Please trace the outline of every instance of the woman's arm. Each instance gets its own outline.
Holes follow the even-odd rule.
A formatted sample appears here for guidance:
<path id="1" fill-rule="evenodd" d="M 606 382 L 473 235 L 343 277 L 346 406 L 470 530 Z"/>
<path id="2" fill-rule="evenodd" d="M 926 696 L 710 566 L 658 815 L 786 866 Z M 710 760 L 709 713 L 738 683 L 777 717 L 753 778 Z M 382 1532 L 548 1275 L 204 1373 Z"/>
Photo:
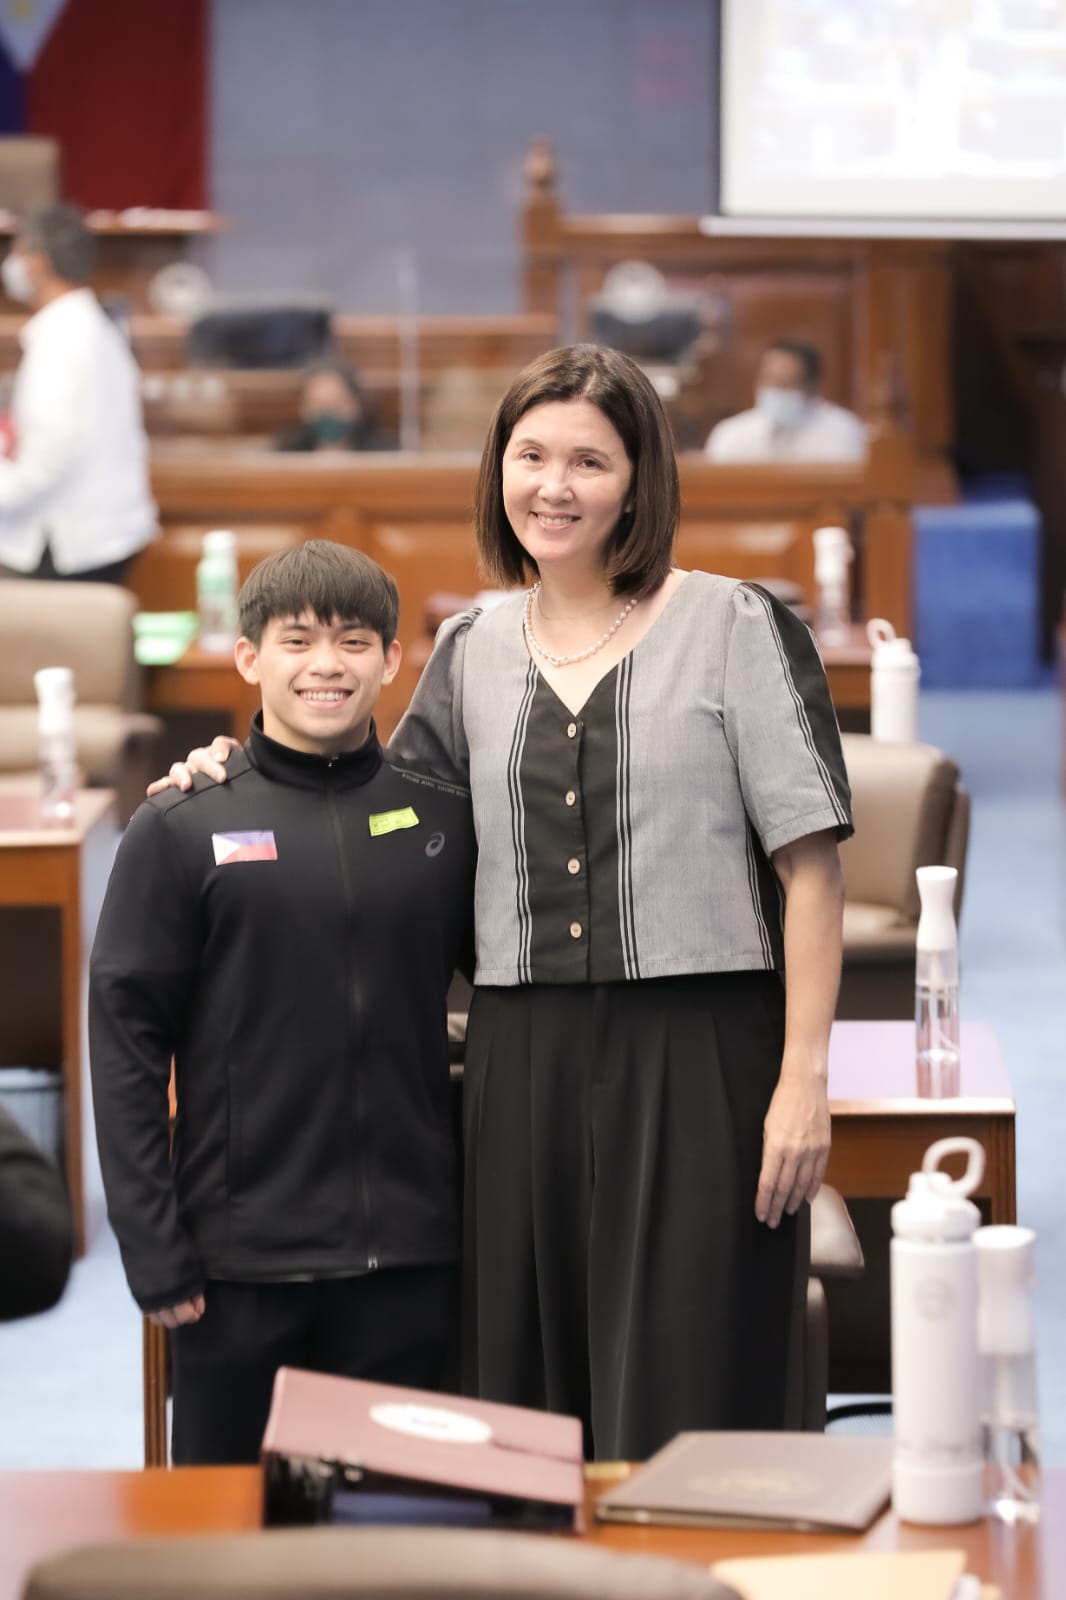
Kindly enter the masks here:
<path id="1" fill-rule="evenodd" d="M 194 772 L 203 773 L 217 783 L 225 783 L 227 775 L 225 764 L 234 749 L 240 748 L 240 741 L 227 735 L 216 735 L 209 747 L 197 747 L 188 753 L 184 761 L 175 761 L 169 769 L 167 776 L 155 780 L 146 788 L 146 796 L 151 797 L 173 786 L 186 790 L 191 789 Z"/>
<path id="2" fill-rule="evenodd" d="M 780 1075 L 764 1123 L 764 1150 L 755 1207 L 758 1219 L 775 1228 L 785 1213 L 794 1214 L 804 1201 L 812 1201 L 823 1180 L 831 1144 L 827 1089 L 827 1064 L 829 1036 L 839 989 L 842 941 L 843 879 L 833 830 L 824 830 L 797 839 L 773 852 L 772 860 L 785 894 L 784 932 L 786 1008 L 785 1042 Z"/>

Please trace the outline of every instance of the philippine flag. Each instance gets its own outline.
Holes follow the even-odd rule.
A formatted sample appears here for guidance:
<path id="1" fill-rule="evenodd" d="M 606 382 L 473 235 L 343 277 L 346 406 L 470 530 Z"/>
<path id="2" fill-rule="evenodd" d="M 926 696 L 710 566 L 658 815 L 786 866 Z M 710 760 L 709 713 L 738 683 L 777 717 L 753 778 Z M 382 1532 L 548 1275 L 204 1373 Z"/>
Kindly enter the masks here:
<path id="1" fill-rule="evenodd" d="M 242 861 L 278 860 L 278 856 L 274 833 L 268 831 L 241 831 L 222 834 L 218 833 L 211 835 L 215 863 L 220 866 Z"/>
<path id="2" fill-rule="evenodd" d="M 60 152 L 59 196 L 86 209 L 122 209 L 139 206 L 197 210 L 205 205 L 207 0 L 0 0 L 0 135 L 30 134 L 57 140 Z"/>

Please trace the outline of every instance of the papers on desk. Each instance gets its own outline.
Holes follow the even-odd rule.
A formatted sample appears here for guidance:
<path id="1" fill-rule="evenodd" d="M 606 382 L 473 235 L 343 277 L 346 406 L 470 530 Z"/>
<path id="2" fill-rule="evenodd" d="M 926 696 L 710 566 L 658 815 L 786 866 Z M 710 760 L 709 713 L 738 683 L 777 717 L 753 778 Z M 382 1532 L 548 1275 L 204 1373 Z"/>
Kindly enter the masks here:
<path id="1" fill-rule="evenodd" d="M 866 1600 L 948 1600 L 998 1600 L 999 1592 L 962 1573 L 966 1561 L 962 1550 L 946 1550 L 741 1558 L 715 1563 L 711 1570 L 714 1577 L 734 1588 L 746 1600 Z"/>
<path id="2" fill-rule="evenodd" d="M 806 1433 L 683 1432 L 628 1478 L 596 1500 L 595 1513 L 597 1520 L 647 1524 L 806 1529 L 820 1531 L 857 1532 L 869 1526 L 890 1500 L 892 1439 Z"/>

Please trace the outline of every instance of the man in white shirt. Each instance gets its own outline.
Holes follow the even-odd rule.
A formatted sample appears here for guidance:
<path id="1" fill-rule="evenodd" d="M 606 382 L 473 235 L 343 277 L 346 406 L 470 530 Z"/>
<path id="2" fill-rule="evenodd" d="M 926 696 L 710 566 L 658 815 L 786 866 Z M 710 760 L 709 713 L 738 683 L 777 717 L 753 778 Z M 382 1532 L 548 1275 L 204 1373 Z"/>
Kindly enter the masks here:
<path id="1" fill-rule="evenodd" d="M 727 463 L 783 462 L 853 463 L 864 460 L 867 448 L 864 424 L 851 412 L 824 399 L 817 393 L 822 374 L 821 356 L 814 347 L 798 340 L 782 339 L 764 349 L 757 368 L 755 407 L 717 423 L 706 441 L 705 452 L 712 461 Z"/>
<path id="2" fill-rule="evenodd" d="M 0 463 L 0 559 L 5 575 L 122 582 L 131 556 L 156 536 L 157 518 L 149 487 L 147 442 L 143 426 L 139 372 L 124 338 L 86 285 L 93 266 L 94 241 L 80 214 L 72 207 L 56 204 L 27 217 L 0 269 L 6 293 L 31 307 L 35 313 L 19 332 L 24 353 L 15 378 L 11 404 L 12 450 Z"/>

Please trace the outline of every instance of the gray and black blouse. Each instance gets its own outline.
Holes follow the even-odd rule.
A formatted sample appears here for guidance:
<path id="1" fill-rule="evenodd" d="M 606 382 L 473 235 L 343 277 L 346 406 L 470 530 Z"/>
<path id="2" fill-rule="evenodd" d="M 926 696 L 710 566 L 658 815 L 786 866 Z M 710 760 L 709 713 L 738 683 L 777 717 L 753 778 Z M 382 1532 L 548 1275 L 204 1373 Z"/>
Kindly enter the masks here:
<path id="1" fill-rule="evenodd" d="M 783 896 L 769 858 L 775 850 L 807 834 L 832 828 L 840 840 L 851 834 L 850 797 L 833 706 L 814 640 L 806 625 L 756 585 L 691 571 L 633 650 L 601 679 L 576 717 L 560 700 L 528 654 L 521 629 L 524 593 L 451 619 L 440 630 L 436 647 L 389 749 L 471 788 L 479 851 L 476 890 L 477 983 L 484 985 L 603 982 L 695 973 L 783 968 Z"/>

